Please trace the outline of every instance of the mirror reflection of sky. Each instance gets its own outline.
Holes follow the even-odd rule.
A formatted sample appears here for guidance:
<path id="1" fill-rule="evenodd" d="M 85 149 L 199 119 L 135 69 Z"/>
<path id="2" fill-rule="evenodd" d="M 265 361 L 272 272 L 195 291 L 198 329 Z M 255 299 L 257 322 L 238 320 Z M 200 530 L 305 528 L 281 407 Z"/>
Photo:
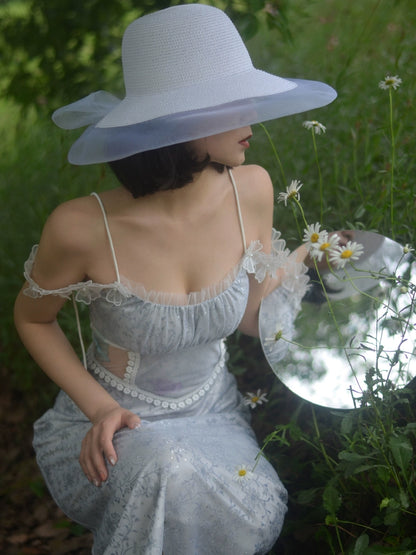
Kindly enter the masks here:
<path id="1" fill-rule="evenodd" d="M 383 245 L 377 244 L 376 260 L 370 256 L 354 271 L 347 269 L 348 277 L 340 270 L 341 281 L 328 280 L 329 287 L 332 283 L 331 305 L 337 324 L 330 313 L 327 302 L 302 302 L 302 309 L 295 322 L 292 340 L 302 346 L 290 345 L 286 357 L 279 361 L 272 351 L 283 347 L 263 340 L 273 335 L 281 320 L 276 304 L 262 307 L 263 321 L 260 326 L 263 346 L 267 358 L 273 370 L 285 385 L 299 396 L 316 404 L 333 408 L 354 408 L 354 399 L 360 398 L 367 388 L 366 376 L 374 367 L 383 380 L 389 380 L 398 388 L 405 386 L 416 374 L 416 313 L 415 304 L 416 265 L 412 255 L 403 258 L 403 250 L 396 242 L 383 238 Z M 388 276 L 403 277 L 400 283 L 393 282 Z M 283 331 L 283 336 L 288 338 L 292 335 L 289 328 Z M 374 276 L 375 271 L 382 273 L 386 279 L 379 279 Z"/>

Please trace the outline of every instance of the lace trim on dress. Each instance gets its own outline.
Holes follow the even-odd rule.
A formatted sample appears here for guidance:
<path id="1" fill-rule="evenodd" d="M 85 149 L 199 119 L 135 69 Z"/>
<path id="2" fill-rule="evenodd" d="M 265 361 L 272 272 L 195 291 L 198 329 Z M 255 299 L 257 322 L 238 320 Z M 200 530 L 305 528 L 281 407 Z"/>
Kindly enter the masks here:
<path id="1" fill-rule="evenodd" d="M 133 296 L 130 290 L 120 282 L 115 282 L 107 284 L 102 284 L 96 283 L 91 280 L 68 285 L 62 288 L 54 289 L 45 289 L 41 287 L 35 282 L 31 276 L 32 271 L 38 247 L 38 245 L 34 245 L 28 258 L 24 265 L 24 276 L 29 285 L 24 291 L 24 294 L 33 298 L 39 298 L 46 295 L 56 295 L 64 298 L 69 299 L 74 295 L 75 301 L 84 303 L 88 305 L 93 301 L 99 297 L 105 292 L 105 299 L 118 307 L 124 299 Z"/>
<path id="2" fill-rule="evenodd" d="M 164 292 L 146 289 L 142 284 L 133 282 L 122 276 L 121 277 L 122 284 L 135 296 L 145 301 L 153 304 L 171 306 L 181 306 L 201 304 L 214 298 L 220 295 L 230 288 L 236 280 L 242 268 L 242 259 L 223 279 L 218 282 L 200 290 L 187 294 Z"/>
<path id="3" fill-rule="evenodd" d="M 33 298 L 39 298 L 46 295 L 56 295 L 69 299 L 74 295 L 75 301 L 84 303 L 88 305 L 97 298 L 104 296 L 107 302 L 119 306 L 127 298 L 134 296 L 154 304 L 183 306 L 199 304 L 215 297 L 226 291 L 236 280 L 242 268 L 249 274 L 253 274 L 258 282 L 262 282 L 268 275 L 275 277 L 277 270 L 283 270 L 283 277 L 282 286 L 293 294 L 299 303 L 307 289 L 308 279 L 306 275 L 307 267 L 302 263 L 296 261 L 296 253 L 291 253 L 287 247 L 285 240 L 281 239 L 281 233 L 273 229 L 272 233 L 271 254 L 263 252 L 263 244 L 258 240 L 252 241 L 246 250 L 241 260 L 227 275 L 224 279 L 200 291 L 184 294 L 161 292 L 148 290 L 141 284 L 132 282 L 123 277 L 118 281 L 106 284 L 95 283 L 91 280 L 69 285 L 60 289 L 47 290 L 40 287 L 32 278 L 31 274 L 37 250 L 37 244 L 33 247 L 30 255 L 24 266 L 24 275 L 29 285 L 23 293 Z"/>
<path id="4" fill-rule="evenodd" d="M 94 358 L 91 349 L 87 355 L 88 367 L 107 384 L 115 388 L 119 391 L 145 402 L 164 409 L 180 410 L 192 405 L 204 396 L 210 389 L 225 366 L 226 350 L 223 340 L 221 346 L 220 356 L 209 378 L 201 385 L 196 389 L 185 396 L 175 398 L 160 396 L 141 389 L 132 383 L 136 369 L 137 360 L 135 361 L 134 353 L 129 353 L 129 358 L 131 361 L 131 370 L 126 370 L 126 375 L 124 379 L 118 377 L 97 362 Z"/>

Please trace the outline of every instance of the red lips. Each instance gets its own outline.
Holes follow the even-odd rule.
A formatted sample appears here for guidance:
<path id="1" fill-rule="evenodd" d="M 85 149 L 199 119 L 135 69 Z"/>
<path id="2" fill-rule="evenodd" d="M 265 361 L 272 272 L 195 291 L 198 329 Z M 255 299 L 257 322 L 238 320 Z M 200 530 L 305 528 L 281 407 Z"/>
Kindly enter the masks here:
<path id="1" fill-rule="evenodd" d="M 246 148 L 248 148 L 250 146 L 248 141 L 252 136 L 252 134 L 250 134 L 250 135 L 243 139 L 244 140 L 239 141 L 239 144 Z"/>

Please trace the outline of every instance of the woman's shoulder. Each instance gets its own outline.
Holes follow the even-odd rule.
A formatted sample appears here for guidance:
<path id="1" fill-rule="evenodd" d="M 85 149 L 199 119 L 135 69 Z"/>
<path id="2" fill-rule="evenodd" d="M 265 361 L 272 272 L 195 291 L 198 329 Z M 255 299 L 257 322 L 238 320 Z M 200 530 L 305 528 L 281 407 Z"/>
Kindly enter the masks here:
<path id="1" fill-rule="evenodd" d="M 253 165 L 242 165 L 232 170 L 236 181 L 240 199 L 244 205 L 250 206 L 254 210 L 258 210 L 262 211 L 266 208 L 272 206 L 274 193 L 273 186 L 269 173 L 262 166 L 251 164 Z"/>
<path id="2" fill-rule="evenodd" d="M 90 195 L 69 200 L 64 202 L 56 207 L 49 216 L 45 224 L 42 236 L 59 243 L 61 247 L 65 247 L 69 249 L 74 248 L 87 247 L 90 240 L 93 240 L 98 230 L 102 230 L 102 216 L 100 217 L 100 209 L 97 200 Z"/>
<path id="3" fill-rule="evenodd" d="M 57 206 L 48 217 L 42 232 L 32 273 L 32 277 L 46 289 L 57 289 L 75 283 L 81 282 L 85 277 L 90 275 L 92 269 L 97 263 L 100 251 L 100 245 L 105 244 L 105 231 L 102 214 L 97 199 L 91 196 L 86 196 L 67 201 Z"/>
<path id="4" fill-rule="evenodd" d="M 98 205 L 97 201 L 92 194 L 86 196 L 78 197 L 64 202 L 58 205 L 51 213 L 49 217 L 50 221 L 58 220 L 62 218 L 66 220 L 82 217 L 87 218 L 96 212 Z"/>

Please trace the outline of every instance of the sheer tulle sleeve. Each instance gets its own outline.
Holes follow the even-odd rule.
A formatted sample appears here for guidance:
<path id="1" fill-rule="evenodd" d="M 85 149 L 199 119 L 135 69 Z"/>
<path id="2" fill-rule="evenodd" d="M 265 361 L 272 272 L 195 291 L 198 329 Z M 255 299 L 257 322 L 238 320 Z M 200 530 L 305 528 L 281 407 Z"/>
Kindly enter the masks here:
<path id="1" fill-rule="evenodd" d="M 289 341 L 291 341 L 294 335 L 295 323 L 296 316 L 298 312 L 298 306 L 293 300 L 294 296 L 284 287 L 278 287 L 269 294 L 261 303 L 259 317 L 259 335 L 263 350 L 267 360 L 275 372 L 275 368 L 273 365 L 283 360 L 287 353 L 289 348 Z"/>
<path id="2" fill-rule="evenodd" d="M 253 274 L 258 282 L 262 282 L 266 276 L 276 277 L 276 272 L 280 270 L 283 275 L 281 287 L 288 292 L 287 301 L 291 303 L 296 310 L 300 307 L 300 303 L 308 288 L 309 277 L 306 275 L 307 269 L 306 265 L 301 262 L 297 262 L 295 252 L 291 252 L 286 246 L 285 240 L 281 239 L 281 233 L 273 229 L 272 235 L 271 250 L 270 254 L 264 253 L 262 245 L 260 241 L 253 241 L 247 248 L 243 262 L 244 269 L 249 273 Z"/>
<path id="3" fill-rule="evenodd" d="M 282 283 L 268 294 L 261 302 L 259 317 L 259 335 L 266 358 L 275 372 L 277 368 L 274 364 L 279 364 L 285 357 L 294 334 L 296 316 L 301 306 L 301 302 L 308 288 L 309 278 L 306 265 L 296 260 L 297 252 L 290 252 L 278 231 L 273 229 L 271 254 L 266 254 L 260 250 L 253 249 L 251 264 L 254 269 L 254 275 L 259 282 L 263 280 L 268 273 L 271 277 L 275 277 L 277 270 L 282 276 Z"/>
<path id="4" fill-rule="evenodd" d="M 88 305 L 97 298 L 104 294 L 107 301 L 115 305 L 119 306 L 125 298 L 132 295 L 123 284 L 118 282 L 114 282 L 110 284 L 101 284 L 95 283 L 91 280 L 80 282 L 56 289 L 45 289 L 38 285 L 32 277 L 32 271 L 37 251 L 38 245 L 34 245 L 29 257 L 24 265 L 24 276 L 29 286 L 23 290 L 24 294 L 32 298 L 40 298 L 49 295 L 53 295 L 68 299 L 74 298 L 78 302 L 82 302 Z"/>

